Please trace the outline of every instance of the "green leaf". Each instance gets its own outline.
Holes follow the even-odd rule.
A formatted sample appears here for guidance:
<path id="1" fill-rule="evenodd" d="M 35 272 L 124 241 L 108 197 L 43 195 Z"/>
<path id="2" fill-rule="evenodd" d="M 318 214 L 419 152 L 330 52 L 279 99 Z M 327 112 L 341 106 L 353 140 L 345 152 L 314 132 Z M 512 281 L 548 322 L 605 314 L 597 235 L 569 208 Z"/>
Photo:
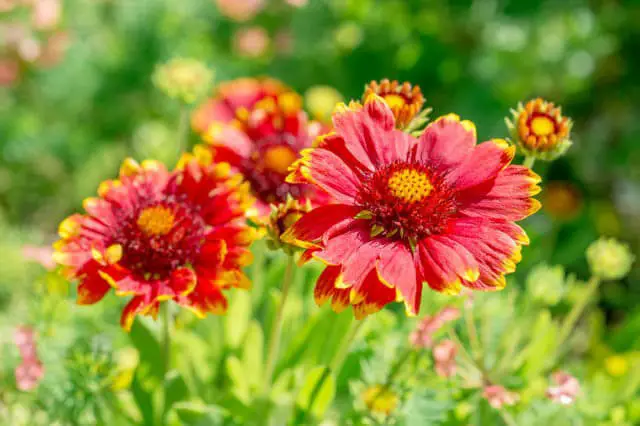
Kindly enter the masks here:
<path id="1" fill-rule="evenodd" d="M 246 338 L 244 344 L 242 356 L 242 361 L 250 383 L 255 388 L 261 385 L 263 376 L 264 354 L 264 338 L 261 326 L 257 321 L 252 321 L 246 334 Z"/>
<path id="2" fill-rule="evenodd" d="M 180 374 L 176 371 L 173 371 L 168 374 L 165 382 L 166 396 L 165 406 L 165 410 L 170 410 L 173 405 L 177 402 L 183 401 L 188 397 L 189 393 L 187 386 L 184 380 Z"/>
<path id="3" fill-rule="evenodd" d="M 309 410 L 314 417 L 319 418 L 326 412 L 334 398 L 336 389 L 336 381 L 334 376 L 328 367 L 316 367 L 309 372 L 306 377 L 303 385 L 298 394 L 296 401 L 297 406 L 304 411 Z M 311 408 L 309 405 L 315 394 L 315 399 Z M 324 376 L 324 381 L 322 382 Z"/>
<path id="4" fill-rule="evenodd" d="M 436 425 L 440 424 L 447 419 L 447 415 L 453 408 L 453 404 L 448 400 L 437 399 L 437 392 L 429 391 L 421 391 L 413 394 L 404 407 L 404 411 L 405 423 L 407 426 L 412 425 L 419 425 L 423 426 Z"/>
<path id="5" fill-rule="evenodd" d="M 214 426 L 223 425 L 224 422 L 225 412 L 221 407 L 194 402 L 181 402 L 174 405 L 174 411 L 182 424 L 186 426 Z"/>
<path id="6" fill-rule="evenodd" d="M 556 348 L 556 343 L 558 335 L 558 329 L 552 318 L 551 313 L 547 310 L 542 310 L 539 314 L 533 326 L 531 333 L 532 339 L 526 350 L 527 356 L 523 371 L 525 376 L 531 378 L 538 376 L 542 372 L 549 362 L 553 362 L 553 355 Z"/>
<path id="7" fill-rule="evenodd" d="M 160 342 L 153 323 L 151 319 L 138 316 L 133 325 L 129 335 L 132 343 L 136 348 L 140 355 L 140 363 L 144 364 L 150 374 L 163 381 L 164 369 L 164 365 L 162 357 L 162 352 Z"/>
<path id="8" fill-rule="evenodd" d="M 145 386 L 140 379 L 140 371 L 138 368 L 131 385 L 131 389 L 135 403 L 140 411 L 145 426 L 154 426 L 154 416 L 153 395 L 148 386 Z"/>
<path id="9" fill-rule="evenodd" d="M 232 383 L 231 388 L 233 392 L 243 403 L 247 403 L 250 399 L 250 389 L 249 380 L 243 364 L 236 356 L 231 356 L 226 359 L 226 371 Z"/>
<path id="10" fill-rule="evenodd" d="M 225 334 L 225 341 L 230 348 L 238 348 L 240 345 L 244 337 L 252 314 L 251 305 L 251 297 L 248 292 L 236 292 L 231 300 L 227 314 L 225 318 L 224 328 Z"/>

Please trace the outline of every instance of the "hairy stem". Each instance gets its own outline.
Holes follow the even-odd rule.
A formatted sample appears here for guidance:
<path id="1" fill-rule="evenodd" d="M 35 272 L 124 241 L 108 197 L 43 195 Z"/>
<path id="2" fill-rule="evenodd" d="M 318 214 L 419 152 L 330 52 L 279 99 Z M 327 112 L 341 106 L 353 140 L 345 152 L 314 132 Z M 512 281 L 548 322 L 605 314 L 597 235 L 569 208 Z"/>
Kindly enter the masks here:
<path id="1" fill-rule="evenodd" d="M 269 393 L 272 383 L 272 379 L 278 355 L 282 331 L 284 316 L 284 310 L 291 285 L 293 276 L 295 262 L 293 256 L 289 254 L 283 280 L 281 293 L 281 299 L 276 312 L 269 339 L 268 354 L 265 372 L 263 391 L 265 395 Z"/>

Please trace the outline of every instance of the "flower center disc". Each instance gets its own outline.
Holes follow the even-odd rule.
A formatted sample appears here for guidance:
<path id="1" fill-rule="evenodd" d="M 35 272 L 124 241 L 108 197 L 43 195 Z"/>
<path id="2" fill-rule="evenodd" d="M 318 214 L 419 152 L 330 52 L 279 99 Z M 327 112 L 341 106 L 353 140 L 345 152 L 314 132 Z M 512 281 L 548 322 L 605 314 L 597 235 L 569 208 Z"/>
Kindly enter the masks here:
<path id="1" fill-rule="evenodd" d="M 392 195 L 408 203 L 415 203 L 424 200 L 432 191 L 433 187 L 426 173 L 412 169 L 404 169 L 395 172 L 388 178 L 388 188 Z"/>
<path id="2" fill-rule="evenodd" d="M 536 116 L 531 122 L 531 128 L 533 132 L 538 136 L 546 136 L 553 133 L 555 130 L 555 124 L 549 117 L 545 116 Z"/>
<path id="3" fill-rule="evenodd" d="M 388 95 L 384 95 L 384 99 L 389 106 L 392 110 L 395 108 L 400 108 L 406 105 L 407 103 L 406 99 L 403 96 L 395 94 L 386 94 Z"/>
<path id="4" fill-rule="evenodd" d="M 148 236 L 160 236 L 168 234 L 173 227 L 175 219 L 173 212 L 165 206 L 153 206 L 143 209 L 137 218 L 137 224 L 141 231 Z"/>
<path id="5" fill-rule="evenodd" d="M 296 153 L 290 148 L 288 146 L 278 145 L 269 148 L 264 152 L 262 162 L 265 168 L 269 170 L 283 175 L 287 173 L 289 167 L 297 158 Z"/>

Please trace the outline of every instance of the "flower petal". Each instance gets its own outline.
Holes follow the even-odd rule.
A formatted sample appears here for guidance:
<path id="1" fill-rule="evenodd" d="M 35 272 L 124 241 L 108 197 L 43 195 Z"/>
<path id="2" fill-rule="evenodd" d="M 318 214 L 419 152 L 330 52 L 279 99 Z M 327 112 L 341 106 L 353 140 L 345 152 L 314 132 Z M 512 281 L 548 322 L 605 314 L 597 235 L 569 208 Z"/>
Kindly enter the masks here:
<path id="1" fill-rule="evenodd" d="M 96 303 L 103 299 L 106 294 L 111 288 L 110 284 L 96 274 L 89 274 L 83 278 L 77 290 L 77 304 L 82 305 L 91 305 Z"/>
<path id="2" fill-rule="evenodd" d="M 353 218 L 360 210 L 358 207 L 341 204 L 330 204 L 332 205 L 321 206 L 307 213 L 285 232 L 281 238 L 285 242 L 307 248 L 314 246 L 314 243 L 318 242 L 329 229 L 341 223 L 348 224 L 355 221 Z"/>
<path id="3" fill-rule="evenodd" d="M 312 183 L 318 186 L 328 193 L 339 203 L 353 204 L 358 192 L 360 181 L 351 168 L 345 164 L 343 160 L 332 152 L 322 148 L 315 148 L 301 151 L 302 158 L 296 161 L 290 168 L 294 171 L 287 177 L 287 181 L 291 183 Z"/>
<path id="4" fill-rule="evenodd" d="M 428 125 L 415 146 L 415 158 L 419 163 L 431 165 L 438 169 L 447 170 L 453 166 L 461 163 L 469 157 L 476 143 L 476 137 L 475 126 L 469 121 L 461 121 L 457 115 L 451 114 L 441 117 L 432 123 Z"/>
<path id="5" fill-rule="evenodd" d="M 379 311 L 386 305 L 396 300 L 397 295 L 396 290 L 388 287 L 379 280 L 376 270 L 371 270 L 362 283 L 361 288 L 362 300 L 354 304 L 354 316 L 358 321 L 369 315 Z"/>
<path id="6" fill-rule="evenodd" d="M 408 312 L 416 316 L 419 311 L 421 299 L 421 293 L 422 285 L 416 281 L 416 269 L 411 251 L 404 243 L 397 241 L 386 246 L 381 252 L 377 267 L 378 274 L 380 281 L 391 288 L 397 289 L 403 297 Z"/>
<path id="7" fill-rule="evenodd" d="M 506 141 L 499 139 L 495 139 L 480 144 L 474 148 L 471 154 L 467 157 L 465 161 L 455 168 L 447 175 L 446 180 L 458 190 L 462 190 L 473 187 L 489 180 L 496 178 L 500 172 L 511 162 L 515 154 L 515 147 L 509 145 Z"/>
<path id="8" fill-rule="evenodd" d="M 322 306 L 327 300 L 331 299 L 331 305 L 333 310 L 338 313 L 344 310 L 349 304 L 349 289 L 342 289 L 336 288 L 336 282 L 340 279 L 341 273 L 341 268 L 338 266 L 328 266 L 321 274 L 318 279 L 314 291 L 314 298 L 317 305 Z"/>

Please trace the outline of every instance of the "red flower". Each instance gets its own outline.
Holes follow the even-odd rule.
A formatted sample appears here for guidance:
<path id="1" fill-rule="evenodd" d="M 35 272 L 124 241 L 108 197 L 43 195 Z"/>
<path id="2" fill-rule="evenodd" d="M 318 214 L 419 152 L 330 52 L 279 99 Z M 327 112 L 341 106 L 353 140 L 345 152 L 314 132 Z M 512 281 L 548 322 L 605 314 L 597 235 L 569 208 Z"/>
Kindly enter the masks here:
<path id="1" fill-rule="evenodd" d="M 19 390 L 24 391 L 30 391 L 36 388 L 42 379 L 45 371 L 43 366 L 38 357 L 34 333 L 33 329 L 27 326 L 18 326 L 14 333 L 14 342 L 18 348 L 22 361 L 20 365 L 15 370 L 16 385 Z"/>
<path id="2" fill-rule="evenodd" d="M 514 223 L 537 211 L 540 203 L 530 197 L 538 191 L 539 177 L 526 167 L 510 165 L 515 149 L 500 139 L 476 145 L 475 126 L 451 114 L 430 124 L 419 139 L 395 129 L 394 117 L 386 102 L 372 95 L 363 106 L 354 103 L 337 109 L 332 120 L 337 132 L 325 136 L 317 148 L 303 151 L 303 157 L 292 166 L 289 182 L 311 183 L 329 193 L 337 203 L 316 208 L 297 222 L 283 238 L 307 248 L 305 259 L 313 256 L 328 265 L 316 284 L 315 294 L 318 304 L 330 299 L 336 311 L 351 304 L 358 319 L 393 301 L 404 301 L 408 312 L 413 315 L 419 311 L 423 282 L 438 291 L 458 294 L 463 286 L 481 290 L 501 289 L 505 286 L 505 274 L 512 272 L 520 258 L 521 246 L 528 243 L 526 233 Z"/>
<path id="3" fill-rule="evenodd" d="M 99 302 L 112 287 L 119 296 L 133 295 L 123 312 L 120 324 L 128 330 L 137 314 L 156 315 L 161 301 L 172 300 L 202 316 L 208 313 L 224 313 L 228 304 L 222 290 L 234 287 L 247 288 L 250 284 L 240 269 L 252 260 L 247 247 L 252 241 L 255 233 L 246 224 L 244 215 L 252 200 L 240 176 L 230 174 L 228 163 L 211 164 L 210 152 L 196 149 L 195 155 L 185 154 L 176 170 L 169 172 L 158 162 L 144 161 L 141 166 L 129 159 L 122 164 L 119 180 L 102 182 L 98 190 L 99 198 L 89 198 L 83 203 L 87 214 L 71 216 L 61 223 L 59 232 L 62 239 L 55 244 L 55 260 L 62 265 L 65 276 L 79 280 L 78 303 L 87 305 Z"/>
<path id="4" fill-rule="evenodd" d="M 286 183 L 285 179 L 290 165 L 297 159 L 301 150 L 310 147 L 316 137 L 327 130 L 318 123 L 308 121 L 307 115 L 302 109 L 302 102 L 299 95 L 278 81 L 270 79 L 254 79 L 244 78 L 221 84 L 218 90 L 217 96 L 209 100 L 196 111 L 192 120 L 193 127 L 210 145 L 217 161 L 226 161 L 245 176 L 258 200 L 258 207 L 262 216 L 269 216 L 268 204 L 286 201 L 287 193 L 298 199 L 309 199 L 318 203 L 323 203 L 327 196 L 321 195 L 310 186 Z"/>

